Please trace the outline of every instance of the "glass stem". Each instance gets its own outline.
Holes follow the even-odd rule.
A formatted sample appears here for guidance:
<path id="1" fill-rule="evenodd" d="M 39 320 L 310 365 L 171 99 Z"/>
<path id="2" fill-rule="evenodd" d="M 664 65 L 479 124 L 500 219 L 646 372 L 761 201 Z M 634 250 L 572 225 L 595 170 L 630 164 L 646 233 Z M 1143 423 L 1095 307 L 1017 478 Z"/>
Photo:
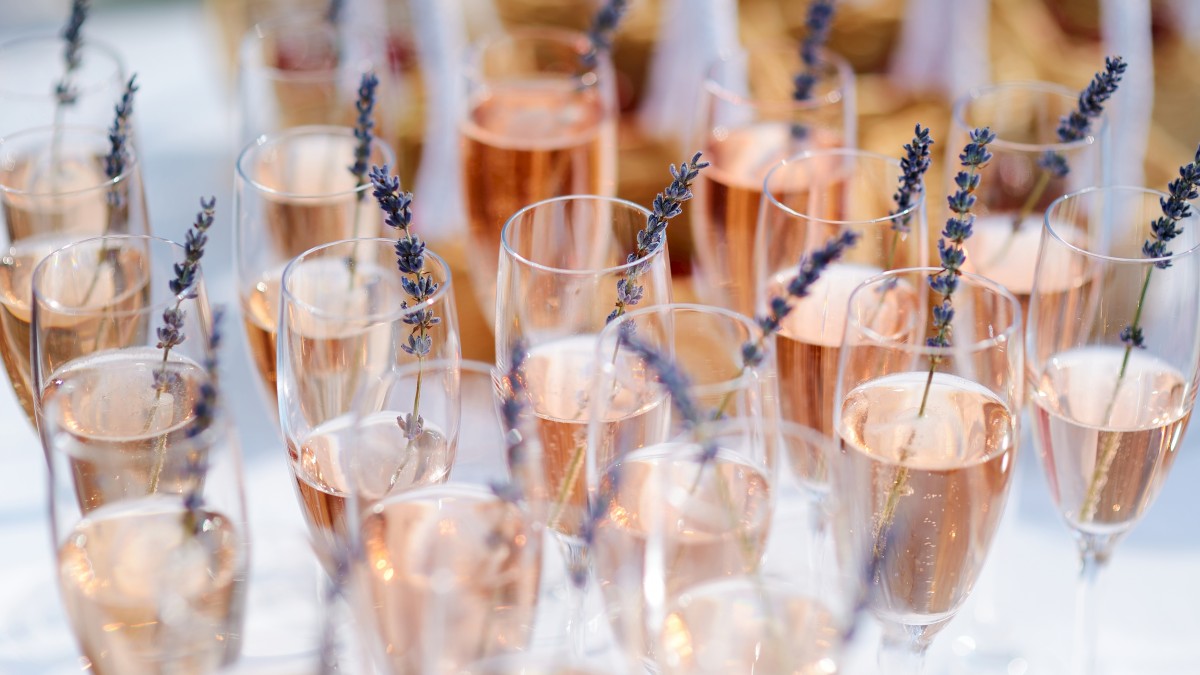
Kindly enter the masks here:
<path id="1" fill-rule="evenodd" d="M 919 675 L 923 672 L 926 654 L 931 641 L 933 631 L 927 626 L 885 626 L 885 634 L 878 656 L 879 671 L 884 675 Z"/>
<path id="2" fill-rule="evenodd" d="M 1081 564 L 1076 596 L 1075 625 L 1073 643 L 1072 674 L 1077 675 L 1094 675 L 1097 671 L 1097 638 L 1098 616 L 1097 578 L 1108 557 L 1108 547 L 1093 537 L 1084 534 L 1080 540 Z"/>

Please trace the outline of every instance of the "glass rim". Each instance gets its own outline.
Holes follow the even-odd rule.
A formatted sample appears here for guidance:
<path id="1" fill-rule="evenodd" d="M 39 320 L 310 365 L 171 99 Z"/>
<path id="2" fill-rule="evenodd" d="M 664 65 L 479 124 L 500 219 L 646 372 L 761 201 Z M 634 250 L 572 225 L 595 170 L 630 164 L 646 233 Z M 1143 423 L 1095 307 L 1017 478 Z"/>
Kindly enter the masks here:
<path id="1" fill-rule="evenodd" d="M 115 68 L 104 76 L 84 85 L 76 85 L 76 92 L 80 94 L 93 92 L 102 88 L 114 75 L 118 84 L 124 84 L 125 74 L 125 65 L 119 53 L 114 47 L 103 41 L 90 38 L 85 38 L 80 41 L 81 49 L 92 49 L 108 57 Z M 11 48 L 24 44 L 44 42 L 51 43 L 57 50 L 61 50 L 63 43 L 62 35 L 45 33 L 43 34 L 18 36 L 5 40 L 0 40 L 0 54 Z M 8 89 L 0 84 L 0 96 L 27 99 L 43 99 L 51 96 L 50 90 L 38 92 Z"/>
<path id="2" fill-rule="evenodd" d="M 284 145 L 297 138 L 311 136 L 322 136 L 355 139 L 353 128 L 335 125 L 303 125 L 260 134 L 240 151 L 235 166 L 237 178 L 260 193 L 296 200 L 314 200 L 345 196 L 369 191 L 373 188 L 370 181 L 350 189 L 332 192 L 312 193 L 299 193 L 280 190 L 268 186 L 250 177 L 247 173 L 246 163 L 257 153 L 275 146 Z M 379 147 L 388 167 L 396 167 L 396 162 L 394 152 L 384 138 L 372 135 L 371 141 L 373 147 Z"/>
<path id="3" fill-rule="evenodd" d="M 935 357 L 952 357 L 978 353 L 1005 344 L 1020 344 L 1022 333 L 1022 312 L 1020 303 L 1012 293 L 1002 285 L 986 277 L 963 271 L 958 278 L 961 285 L 964 281 L 973 286 L 981 288 L 1002 298 L 1013 309 L 1012 320 L 1003 330 L 987 338 L 967 343 L 953 343 L 947 347 L 934 347 L 923 343 L 903 343 L 859 323 L 854 312 L 848 310 L 855 306 L 857 296 L 892 278 L 915 275 L 920 275 L 923 281 L 929 274 L 941 271 L 942 267 L 913 267 L 889 270 L 873 276 L 860 283 L 850 294 L 847 301 L 848 308 L 843 343 L 851 334 L 849 329 L 854 328 L 856 334 L 868 338 L 868 343 L 896 349 L 907 353 Z"/>
<path id="4" fill-rule="evenodd" d="M 340 246 L 364 244 L 387 244 L 389 250 L 394 250 L 397 239 L 382 237 L 363 237 L 328 242 L 311 248 L 291 259 L 286 265 L 280 278 L 280 312 L 287 305 L 303 308 L 306 313 L 325 320 L 346 319 L 379 323 L 404 317 L 433 306 L 447 297 L 451 292 L 452 273 L 446 261 L 431 249 L 426 248 L 424 255 L 436 261 L 444 273 L 444 280 L 433 294 L 421 302 L 399 310 L 383 311 L 371 314 L 348 315 L 327 310 L 296 298 L 288 283 L 293 270 L 298 268 L 302 261 L 318 253 L 325 254 L 325 250 Z M 280 321 L 280 331 L 284 322 Z"/>
<path id="5" fill-rule="evenodd" d="M 963 130 L 975 128 L 966 122 L 965 115 L 968 106 L 987 96 L 1010 90 L 1026 90 L 1048 95 L 1058 95 L 1075 102 L 1080 93 L 1058 83 L 1036 80 L 1014 80 L 975 87 L 956 99 L 952 106 L 951 124 Z M 1025 143 L 1008 140 L 999 135 L 990 144 L 991 148 L 1026 152 L 1067 151 L 1095 145 L 1108 124 L 1107 116 L 1103 112 L 1099 118 L 1099 126 L 1095 129 L 1089 129 L 1088 135 L 1076 141 L 1049 143 Z"/>
<path id="6" fill-rule="evenodd" d="M 1051 214 L 1056 211 L 1061 203 L 1078 198 L 1084 198 L 1093 194 L 1107 192 L 1119 192 L 1140 193 L 1146 196 L 1155 196 L 1161 200 L 1170 197 L 1167 193 L 1149 188 L 1125 185 L 1112 185 L 1114 186 L 1088 187 L 1056 198 L 1047 208 L 1043 216 L 1043 225 L 1048 234 L 1070 250 L 1090 258 L 1113 263 L 1137 265 L 1155 264 L 1179 259 L 1180 256 L 1186 256 L 1200 250 L 1200 236 L 1193 246 L 1183 251 L 1174 252 L 1167 256 L 1130 258 L 1108 255 L 1089 251 L 1067 241 L 1055 229 L 1051 223 Z"/>
<path id="7" fill-rule="evenodd" d="M 540 41 L 557 44 L 570 48 L 581 56 L 588 52 L 582 51 L 577 47 L 591 44 L 585 33 L 572 29 L 554 26 L 523 26 L 502 31 L 492 32 L 482 36 L 467 45 L 461 57 L 462 75 L 471 86 L 484 85 L 493 78 L 485 77 L 481 71 L 484 53 L 490 48 L 505 42 L 514 43 L 521 41 Z M 611 63 L 609 55 L 602 50 L 596 57 L 595 66 L 588 68 L 584 68 L 574 74 L 558 73 L 545 73 L 551 75 L 560 76 L 553 79 L 578 82 L 580 86 L 593 86 L 599 83 L 604 75 L 611 71 Z"/>
<path id="8" fill-rule="evenodd" d="M 51 260 L 71 249 L 96 242 L 141 240 L 150 245 L 165 245 L 181 254 L 176 257 L 176 261 L 186 259 L 186 248 L 177 242 L 153 235 L 141 234 L 108 234 L 75 241 L 53 251 L 45 257 L 35 266 L 31 279 L 32 307 L 45 306 L 60 315 L 83 316 L 98 314 L 115 317 L 135 316 L 151 313 L 159 313 L 173 305 L 194 298 L 203 285 L 203 264 L 197 265 L 193 282 L 181 291 L 158 303 L 151 303 L 135 309 L 117 310 L 106 307 L 68 307 L 48 297 L 41 290 L 40 280 L 45 274 Z"/>
<path id="9" fill-rule="evenodd" d="M 571 200 L 602 201 L 624 206 L 640 213 L 649 218 L 653 212 L 638 204 L 621 198 L 598 195 L 576 194 L 545 199 L 523 207 L 507 219 L 501 231 L 501 254 L 537 271 L 567 276 L 594 276 L 626 271 L 659 256 L 666 250 L 667 244 L 665 237 L 661 246 L 653 252 L 632 261 L 628 261 L 618 265 L 604 268 L 584 269 L 572 269 L 558 268 L 533 261 L 514 251 L 508 240 L 510 228 L 525 214 L 541 207 Z"/>
<path id="10" fill-rule="evenodd" d="M 385 60 L 379 64 L 369 58 L 343 62 L 340 58 L 334 67 L 308 70 L 291 70 L 265 64 L 260 61 L 247 64 L 246 53 L 250 46 L 264 40 L 269 36 L 280 35 L 279 29 L 288 26 L 309 26 L 321 31 L 337 33 L 337 29 L 332 28 L 319 12 L 308 10 L 276 16 L 254 23 L 243 35 L 238 51 L 238 67 L 242 70 L 250 70 L 268 74 L 271 80 L 297 82 L 326 80 L 333 74 L 351 73 L 358 75 L 371 71 L 383 79 L 382 73 L 390 72 L 386 51 L 380 55 Z M 386 47 L 387 34 L 382 31 L 369 29 L 361 24 L 346 29 L 352 36 L 365 37 Z"/>
<path id="11" fill-rule="evenodd" d="M 7 195 L 32 198 L 60 198 L 77 196 L 100 190 L 114 187 L 122 182 L 130 180 L 138 165 L 138 155 L 133 143 L 127 143 L 125 147 L 129 157 L 124 170 L 116 176 L 87 187 L 55 192 L 36 192 L 18 189 L 0 182 L 0 195 Z M 103 139 L 104 144 L 108 144 L 108 130 L 99 127 L 81 126 L 56 126 L 51 125 L 30 128 L 5 136 L 0 136 L 0 152 L 9 143 L 46 133 L 79 134 L 91 135 L 97 139 Z"/>
<path id="12" fill-rule="evenodd" d="M 745 327 L 750 337 L 762 337 L 771 347 L 769 354 L 774 357 L 775 334 L 767 335 L 752 318 L 724 307 L 697 303 L 671 302 L 640 307 L 626 312 L 604 326 L 597 335 L 597 343 L 594 351 L 604 356 L 608 353 L 606 342 L 609 333 L 619 330 L 618 325 L 624 322 L 631 322 L 636 318 L 664 312 L 673 314 L 677 311 L 692 312 L 700 314 L 717 315 L 732 323 Z M 743 360 L 743 370 L 733 377 L 716 382 L 705 384 L 692 383 L 691 388 L 702 394 L 715 392 L 720 393 L 747 380 L 754 379 L 761 370 L 758 366 L 752 367 L 745 365 Z"/>
<path id="13" fill-rule="evenodd" d="M 702 89 L 711 95 L 729 104 L 746 107 L 795 110 L 813 110 L 845 101 L 850 97 L 850 81 L 853 76 L 853 68 L 844 57 L 824 47 L 819 48 L 820 63 L 831 67 L 839 76 L 841 84 L 819 99 L 811 99 L 803 101 L 789 100 L 765 101 L 735 93 L 717 81 L 714 75 L 718 68 L 738 58 L 745 59 L 750 52 L 771 50 L 784 51 L 783 46 L 769 45 L 748 49 L 744 47 L 723 52 L 705 68 Z"/>
<path id="14" fill-rule="evenodd" d="M 872 225 L 888 223 L 914 215 L 925 205 L 926 190 L 922 189 L 914 203 L 905 209 L 886 216 L 862 220 L 837 220 L 821 218 L 801 213 L 781 202 L 770 189 L 771 179 L 779 171 L 786 168 L 790 165 L 814 158 L 836 156 L 842 156 L 883 162 L 897 169 L 896 179 L 902 178 L 901 160 L 879 153 L 853 148 L 823 148 L 803 151 L 778 162 L 768 171 L 763 180 L 763 196 L 774 206 L 786 214 L 812 222 L 839 226 L 856 225 Z"/>

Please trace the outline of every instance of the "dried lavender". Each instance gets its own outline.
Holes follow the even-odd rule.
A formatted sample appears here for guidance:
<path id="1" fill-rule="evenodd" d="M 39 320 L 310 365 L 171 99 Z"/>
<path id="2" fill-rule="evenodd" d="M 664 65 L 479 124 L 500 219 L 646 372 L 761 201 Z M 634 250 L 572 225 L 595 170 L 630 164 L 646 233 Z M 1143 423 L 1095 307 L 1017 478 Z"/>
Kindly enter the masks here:
<path id="1" fill-rule="evenodd" d="M 170 350 L 184 342 L 186 338 L 183 329 L 186 312 L 182 308 L 183 301 L 197 297 L 196 280 L 207 239 L 206 233 L 213 223 L 216 198 L 200 199 L 201 210 L 191 228 L 187 231 L 184 245 L 185 260 L 174 265 L 176 276 L 169 281 L 169 287 L 176 300 L 173 306 L 167 308 L 162 315 L 163 325 L 157 329 L 158 348 L 163 350 L 161 365 L 154 375 L 153 383 L 159 397 L 177 378 L 168 373 L 167 367 Z"/>
<path id="2" fill-rule="evenodd" d="M 58 107 L 75 104 L 77 97 L 77 93 L 71 81 L 72 76 L 81 64 L 80 50 L 82 41 L 81 30 L 89 12 L 89 0 L 74 0 L 68 20 L 62 31 L 61 36 L 64 41 L 64 75 L 55 88 Z M 60 117 L 56 110 L 56 118 Z"/>
<path id="3" fill-rule="evenodd" d="M 527 390 L 524 369 L 529 354 L 522 340 L 517 340 L 511 348 L 509 369 L 503 377 L 504 391 L 500 407 L 501 420 L 504 428 L 507 460 L 513 478 L 508 484 L 494 484 L 492 488 L 494 493 L 504 501 L 515 503 L 528 497 L 531 486 L 526 483 L 526 469 L 532 465 L 541 453 L 540 445 L 535 437 L 527 436 L 522 428 L 522 420 L 527 407 Z"/>
<path id="4" fill-rule="evenodd" d="M 1167 250 L 1167 243 L 1182 233 L 1177 223 L 1192 214 L 1189 201 L 1200 197 L 1200 148 L 1199 146 L 1192 162 L 1179 168 L 1179 176 L 1168 184 L 1168 197 L 1160 200 L 1163 215 L 1151 222 L 1151 235 L 1143 244 L 1142 252 L 1145 257 L 1158 259 L 1147 271 L 1135 310 L 1133 321 L 1121 330 L 1120 339 L 1126 346 L 1118 380 L 1124 377 L 1133 348 L 1144 348 L 1144 334 L 1139 324 L 1152 272 L 1155 268 L 1165 269 L 1171 266 L 1171 252 Z"/>
<path id="5" fill-rule="evenodd" d="M 101 236 L 106 236 L 115 231 L 125 231 L 128 218 L 128 184 L 115 180 L 125 173 L 129 159 L 129 141 L 134 94 L 138 91 L 135 73 L 127 83 L 121 98 L 114 107 L 114 120 L 108 132 L 110 149 L 104 160 L 106 176 L 111 182 L 106 199 L 108 215 Z M 100 278 L 101 266 L 108 257 L 110 251 L 107 246 L 102 245 L 97 266 L 84 297 L 84 303 L 89 301 Z"/>
<path id="6" fill-rule="evenodd" d="M 326 10 L 325 18 L 330 24 L 335 26 L 339 24 L 342 20 L 345 7 L 345 0 L 330 0 Z"/>
<path id="7" fill-rule="evenodd" d="M 696 152 L 689 162 L 683 162 L 678 169 L 672 163 L 669 170 L 673 180 L 664 191 L 656 195 L 645 228 L 638 232 L 636 250 L 627 256 L 627 264 L 644 259 L 663 247 L 665 240 L 665 233 L 669 220 L 682 213 L 682 203 L 692 198 L 691 186 L 700 173 L 709 163 L 700 161 L 702 153 Z M 644 289 L 637 281 L 649 261 L 629 268 L 625 277 L 619 280 L 617 286 L 617 301 L 614 309 L 606 319 L 606 323 L 611 322 L 626 312 L 628 308 L 637 305 L 643 297 Z"/>
<path id="8" fill-rule="evenodd" d="M 1179 177 L 1168 183 L 1168 198 L 1159 198 L 1163 215 L 1151 222 L 1151 236 L 1144 241 L 1142 251 L 1146 258 L 1155 259 L 1154 263 L 1147 268 L 1132 321 L 1121 330 L 1119 337 L 1125 348 L 1113 395 L 1108 404 L 1104 419 L 1110 419 L 1116 402 L 1117 394 L 1127 370 L 1133 349 L 1145 349 L 1145 336 L 1140 323 L 1153 269 L 1165 269 L 1171 266 L 1171 252 L 1167 250 L 1167 244 L 1183 232 L 1177 223 L 1193 214 L 1189 201 L 1200 198 L 1200 147 L 1198 147 L 1192 162 L 1179 168 Z M 1107 482 L 1109 472 L 1117 451 L 1116 434 L 1109 434 L 1100 452 L 1081 505 L 1080 512 L 1082 520 L 1094 519 L 1099 504 L 1100 494 Z"/>
<path id="9" fill-rule="evenodd" d="M 388 165 L 372 167 L 369 176 L 374 187 L 373 194 L 386 216 L 384 222 L 400 232 L 395 247 L 398 268 L 402 274 L 401 286 L 410 299 L 402 302 L 401 307 L 406 310 L 419 307 L 401 319 L 411 330 L 406 343 L 400 345 L 401 350 L 418 359 L 418 370 L 412 412 L 397 420 L 411 445 L 423 432 L 423 420 L 419 412 L 424 359 L 432 352 L 433 340 L 429 331 L 441 321 L 432 307 L 423 307 L 439 289 L 439 285 L 425 268 L 426 244 L 411 231 L 412 205 L 412 194 L 401 190 L 400 177 L 390 175 Z"/>
<path id="10" fill-rule="evenodd" d="M 163 325 L 157 329 L 157 348 L 163 350 L 162 362 L 151 378 L 155 393 L 154 405 L 147 418 L 145 431 L 149 431 L 157 407 L 164 393 L 179 384 L 180 374 L 168 370 L 168 360 L 171 349 L 183 343 L 186 339 L 184 324 L 186 313 L 182 307 L 183 301 L 197 297 L 196 284 L 199 264 L 202 258 L 207 240 L 206 232 L 212 226 L 215 210 L 216 197 L 200 198 L 201 210 L 198 214 L 192 228 L 188 230 L 185 241 L 185 260 L 174 265 L 175 277 L 169 281 L 169 287 L 176 300 L 162 315 Z M 166 456 L 165 434 L 156 443 L 157 458 L 150 480 L 150 493 L 156 493 Z"/>
<path id="11" fill-rule="evenodd" d="M 800 53 L 803 69 L 793 77 L 793 100 L 799 102 L 810 101 L 818 78 L 818 69 L 820 62 L 819 53 L 828 39 L 835 8 L 833 0 L 813 0 L 809 6 L 805 24 L 808 32 L 801 43 Z M 795 121 L 792 126 L 792 137 L 799 140 L 807 137 L 807 126 Z"/>
<path id="12" fill-rule="evenodd" d="M 587 33 L 590 44 L 589 50 L 581 57 L 581 62 L 586 69 L 590 70 L 596 68 L 599 52 L 608 52 L 611 48 L 613 35 L 627 9 L 627 0 L 608 0 L 595 16 Z"/>
<path id="13" fill-rule="evenodd" d="M 212 330 L 204 363 L 207 379 L 199 388 L 199 395 L 193 407 L 193 421 L 186 434 L 190 439 L 199 436 L 213 425 L 218 403 L 218 356 L 221 339 L 221 325 L 224 314 L 224 307 L 218 306 L 213 308 Z M 198 535 L 204 520 L 203 507 L 203 499 L 200 493 L 207 468 L 203 452 L 191 452 L 185 459 L 184 474 L 184 484 L 188 486 L 184 494 L 184 504 L 185 508 L 184 523 L 185 532 L 192 536 Z"/>
<path id="14" fill-rule="evenodd" d="M 356 198 L 352 223 L 352 238 L 358 238 L 362 204 L 367 193 L 362 189 L 368 182 L 369 161 L 374 129 L 373 111 L 376 103 L 376 91 L 379 81 L 376 75 L 370 71 L 363 74 L 360 83 L 356 104 L 357 118 L 353 133 L 357 142 L 354 149 L 354 163 L 347 168 L 355 178 Z M 354 276 L 357 266 L 356 245 L 346 263 L 350 272 L 350 285 L 354 284 Z"/>
<path id="15" fill-rule="evenodd" d="M 1116 91 L 1127 66 L 1121 56 L 1105 58 L 1105 70 L 1096 74 L 1090 83 L 1079 95 L 1077 108 L 1061 118 L 1056 133 L 1060 143 L 1070 143 L 1084 139 L 1090 132 L 1091 122 L 1102 114 L 1106 102 Z M 1012 228 L 1015 233 L 1037 206 L 1053 178 L 1064 178 L 1071 170 L 1065 156 L 1055 150 L 1046 150 L 1037 162 L 1042 170 L 1033 188 L 1012 224 Z"/>
<path id="16" fill-rule="evenodd" d="M 786 297 L 777 295 L 769 300 L 767 313 L 755 318 L 763 334 L 756 339 L 749 340 L 742 345 L 743 369 L 760 365 L 765 357 L 765 341 L 781 329 L 783 321 L 793 308 L 788 298 L 799 300 L 807 297 L 813 285 L 828 266 L 842 257 L 845 251 L 857 243 L 860 234 L 850 231 L 845 231 L 838 236 L 828 240 L 824 246 L 802 257 L 799 263 L 797 275 L 788 284 Z M 726 402 L 718 410 L 718 417 L 722 415 Z"/>
<path id="17" fill-rule="evenodd" d="M 357 117 L 354 132 L 354 136 L 358 142 L 355 147 L 354 154 L 354 163 L 348 168 L 356 180 L 356 187 L 360 188 L 368 182 L 368 165 L 373 137 L 373 131 L 375 124 L 372 117 L 376 99 L 376 89 L 379 83 L 378 77 L 372 72 L 365 72 L 361 79 L 356 103 Z M 365 193 L 359 193 L 358 197 L 360 201 L 365 197 Z"/>
<path id="18" fill-rule="evenodd" d="M 901 172 L 900 184 L 894 196 L 895 209 L 889 212 L 890 216 L 899 216 L 892 225 L 892 229 L 901 235 L 909 232 L 912 215 L 910 211 L 924 191 L 923 178 L 931 163 L 930 147 L 934 142 L 931 137 L 929 129 L 923 127 L 918 123 L 915 127 L 913 141 L 904 145 L 905 157 L 901 159 Z"/>

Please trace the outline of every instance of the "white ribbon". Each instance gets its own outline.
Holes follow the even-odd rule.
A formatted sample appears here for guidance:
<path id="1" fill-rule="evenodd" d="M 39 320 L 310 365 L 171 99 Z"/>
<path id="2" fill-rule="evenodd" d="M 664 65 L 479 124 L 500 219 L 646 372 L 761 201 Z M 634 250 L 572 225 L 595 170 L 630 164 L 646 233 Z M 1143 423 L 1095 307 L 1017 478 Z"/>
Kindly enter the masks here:
<path id="1" fill-rule="evenodd" d="M 988 0 L 910 0 L 890 78 L 896 85 L 908 91 L 940 93 L 952 100 L 973 88 L 986 84 L 990 80 L 989 41 L 990 8 Z"/>
<path id="2" fill-rule="evenodd" d="M 1146 0 L 1101 0 L 1102 34 L 1109 55 L 1122 55 L 1129 64 L 1118 90 L 1110 100 L 1106 110 L 1109 128 L 1110 168 L 1109 174 L 1111 184 L 1142 186 L 1144 182 L 1143 164 L 1147 147 L 1154 93 L 1154 82 L 1150 3 Z"/>

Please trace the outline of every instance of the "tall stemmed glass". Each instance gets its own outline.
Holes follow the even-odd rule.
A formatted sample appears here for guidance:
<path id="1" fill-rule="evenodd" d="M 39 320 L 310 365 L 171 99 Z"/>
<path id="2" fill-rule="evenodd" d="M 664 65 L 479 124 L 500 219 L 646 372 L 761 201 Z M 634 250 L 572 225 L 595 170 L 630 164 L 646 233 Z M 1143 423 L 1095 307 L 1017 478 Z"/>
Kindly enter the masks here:
<path id="1" fill-rule="evenodd" d="M 756 227 L 765 176 L 778 162 L 803 151 L 840 147 L 848 148 L 856 146 L 854 87 L 855 77 L 850 65 L 834 53 L 823 51 L 811 100 L 794 101 L 794 75 L 802 70 L 798 48 L 762 47 L 729 55 L 711 66 L 703 84 L 697 145 L 712 164 L 698 180 L 695 191 L 698 208 L 691 221 L 698 265 L 694 276 L 699 296 L 706 301 L 749 315 L 756 311 Z"/>
<path id="2" fill-rule="evenodd" d="M 968 269 L 1001 283 L 1018 297 L 1027 312 L 1043 215 L 1050 203 L 1064 194 L 1090 186 L 1106 185 L 1106 123 L 1103 117 L 1092 123 L 1091 133 L 1081 140 L 1063 143 L 1057 135 L 1060 119 L 1076 108 L 1079 93 L 1049 82 L 1010 82 L 974 89 L 954 103 L 951 133 L 945 144 L 948 155 L 946 184 L 953 193 L 954 178 L 959 169 L 956 153 L 966 144 L 970 130 L 989 126 L 998 137 L 988 146 L 993 155 L 989 177 L 976 192 L 978 216 L 972 236 L 967 244 Z M 1049 151 L 1060 156 L 1069 170 L 1064 177 L 1045 170 L 1039 163 Z"/>
<path id="3" fill-rule="evenodd" d="M 644 289 L 639 307 L 669 303 L 671 294 L 668 254 L 665 245 L 647 257 L 627 262 L 650 212 L 640 206 L 620 200 L 594 196 L 570 196 L 543 201 L 520 210 L 509 219 L 503 230 L 496 303 L 496 347 L 498 369 L 508 371 L 512 345 L 521 342 L 529 352 L 525 368 L 530 405 L 543 451 L 546 481 L 555 499 L 549 515 L 549 527 L 577 545 L 586 503 L 585 469 L 588 452 L 588 425 L 596 340 L 617 300 L 618 283 L 633 274 Z M 651 403 L 630 395 L 608 413 L 614 430 L 652 424 Z M 596 441 L 610 446 L 615 438 Z"/>
<path id="4" fill-rule="evenodd" d="M 529 649 L 534 630 L 541 576 L 543 528 L 540 511 L 525 495 L 511 495 L 505 487 L 514 484 L 505 434 L 498 419 L 492 368 L 484 363 L 447 360 L 425 363 L 427 376 L 461 379 L 460 391 L 432 390 L 427 403 L 448 408 L 460 399 L 465 424 L 445 482 L 393 490 L 386 487 L 396 464 L 415 460 L 404 457 L 404 446 L 380 435 L 375 420 L 381 415 L 393 416 L 412 401 L 412 374 L 394 370 L 366 384 L 359 410 L 358 441 L 348 460 L 363 547 L 362 574 L 366 617 L 377 642 L 376 658 L 389 673 L 475 672 L 462 670 L 475 661 Z M 415 461 L 444 461 L 438 456 L 422 456 Z"/>
<path id="5" fill-rule="evenodd" d="M 243 149 L 237 163 L 235 194 L 235 254 L 239 300 L 252 357 L 269 398 L 276 411 L 276 343 L 282 270 L 291 259 L 316 246 L 346 239 L 383 235 L 383 214 L 370 194 L 371 183 L 359 184 L 349 169 L 357 143 L 352 128 L 312 125 L 264 135 Z M 390 146 L 378 139 L 372 139 L 368 165 L 391 166 L 396 161 Z"/>
<path id="6" fill-rule="evenodd" d="M 40 388 L 39 425 L 51 472 L 51 512 L 60 588 L 76 636 L 93 669 L 101 673 L 177 671 L 208 672 L 237 654 L 248 552 L 248 536 L 237 445 L 219 409 L 207 408 L 209 423 L 196 411 L 211 380 L 203 365 L 209 358 L 210 315 L 200 273 L 179 293 L 167 289 L 186 253 L 181 245 L 147 237 L 110 237 L 79 242 L 49 255 L 36 269 L 33 282 L 34 378 Z M 113 251 L 97 284 L 108 288 L 110 301 L 80 301 L 80 294 L 95 273 L 99 250 Z M 160 349 L 158 329 L 167 310 L 183 311 L 178 329 L 188 339 Z"/>
<path id="7" fill-rule="evenodd" d="M 838 361 L 843 343 L 847 300 L 859 283 L 882 271 L 923 265 L 927 259 L 926 208 L 923 193 L 917 195 L 913 206 L 897 211 L 893 197 L 902 175 L 900 161 L 878 154 L 844 148 L 806 152 L 779 163 L 767 174 L 758 219 L 758 307 L 766 307 L 772 297 L 785 297 L 793 308 L 784 321 L 777 340 L 782 418 L 833 436 Z M 858 234 L 858 241 L 837 261 L 826 268 L 804 299 L 788 298 L 787 286 L 797 275 L 797 261 L 847 230 Z"/>
<path id="8" fill-rule="evenodd" d="M 461 359 L 451 276 L 443 259 L 426 250 L 425 268 L 438 288 L 426 301 L 414 304 L 401 284 L 406 278 L 396 268 L 395 238 L 341 240 L 311 249 L 290 262 L 283 273 L 277 360 L 279 417 L 298 494 L 316 545 L 327 550 L 341 550 L 351 530 L 347 502 L 352 487 L 343 467 L 345 455 L 370 436 L 387 454 L 377 459 L 381 467 L 393 462 L 378 488 L 381 496 L 445 480 L 454 456 L 458 431 L 458 369 L 430 370 L 429 363 Z M 354 424 L 355 402 L 366 385 L 394 371 L 403 373 L 411 396 Z M 432 312 L 439 322 L 423 330 L 419 325 L 422 312 Z M 413 341 L 428 341 L 428 350 L 412 349 Z"/>
<path id="9" fill-rule="evenodd" d="M 1029 401 L 1035 429 L 1034 437 L 1057 508 L 1078 542 L 1082 563 L 1077 603 L 1074 673 L 1097 673 L 1095 582 L 1117 542 L 1135 526 L 1158 495 L 1193 409 L 1200 366 L 1198 288 L 1200 284 L 1200 217 L 1193 211 L 1178 223 L 1183 232 L 1170 243 L 1170 257 L 1144 257 L 1143 242 L 1154 239 L 1150 224 L 1162 216 L 1163 193 L 1134 187 L 1092 188 L 1059 198 L 1047 211 L 1032 296 L 1027 337 Z M 1139 346 L 1130 347 L 1135 328 Z"/>
<path id="10" fill-rule="evenodd" d="M 48 254 L 70 243 L 104 234 L 146 234 L 149 229 L 140 166 L 135 150 L 130 147 L 124 170 L 114 178 L 107 177 L 104 164 L 110 148 L 107 132 L 101 128 L 41 127 L 0 138 L 0 219 L 7 237 L 6 255 L 0 256 L 0 352 L 10 380 L 26 415 L 33 423 L 36 392 L 30 369 L 31 329 L 31 282 L 35 266 Z M 94 276 L 78 279 L 77 296 L 70 299 L 71 303 L 93 303 L 97 308 L 115 300 L 115 287 L 97 285 L 100 273 L 115 269 L 96 247 L 94 261 L 80 261 Z"/>
<path id="11" fill-rule="evenodd" d="M 547 28 L 518 30 L 482 40 L 470 50 L 464 70 L 467 101 L 465 118 L 460 121 L 464 196 L 468 217 L 471 269 L 479 272 L 470 280 L 487 315 L 495 305 L 496 261 L 502 227 L 512 214 L 530 204 L 555 197 L 580 194 L 610 196 L 616 192 L 616 96 L 612 68 L 606 53 L 600 52 L 593 65 L 584 65 L 582 58 L 591 51 L 591 42 L 583 33 Z"/>
<path id="12" fill-rule="evenodd" d="M 355 102 L 362 75 L 371 71 L 378 77 L 376 132 L 399 152 L 396 165 L 406 186 L 413 186 L 420 145 L 409 140 L 420 123 L 407 119 L 421 110 L 412 103 L 422 86 L 416 73 L 401 66 L 393 70 L 393 63 L 412 66 L 412 53 L 396 53 L 393 61 L 387 34 L 379 28 L 346 24 L 332 25 L 322 13 L 294 12 L 255 25 L 243 39 L 239 55 L 239 147 L 263 134 L 299 126 L 322 125 L 352 126 L 355 118 Z"/>
<path id="13" fill-rule="evenodd" d="M 113 104 L 120 99 L 127 77 L 121 58 L 113 48 L 101 42 L 85 38 L 79 48 L 79 66 L 71 73 L 70 84 L 76 98 L 73 103 L 61 105 L 55 89 L 65 76 L 64 41 L 60 35 L 39 35 L 15 38 L 0 43 L 0 137 L 6 137 L 16 132 L 55 123 L 59 126 L 102 126 L 111 122 Z"/>
<path id="14" fill-rule="evenodd" d="M 942 296 L 929 289 L 928 277 L 937 267 L 887 272 L 865 281 L 850 295 L 834 410 L 837 433 L 843 445 L 842 469 L 858 477 L 862 516 L 852 530 L 871 551 L 875 570 L 869 597 L 870 607 L 885 627 L 879 665 L 887 672 L 920 672 L 926 648 L 967 598 L 980 572 L 1000 520 L 1011 480 L 1023 383 L 1020 304 L 1007 290 L 988 279 L 968 274 L 960 276 L 954 298 L 951 347 L 930 347 L 925 340 L 934 335 L 927 308 L 940 305 Z"/>

